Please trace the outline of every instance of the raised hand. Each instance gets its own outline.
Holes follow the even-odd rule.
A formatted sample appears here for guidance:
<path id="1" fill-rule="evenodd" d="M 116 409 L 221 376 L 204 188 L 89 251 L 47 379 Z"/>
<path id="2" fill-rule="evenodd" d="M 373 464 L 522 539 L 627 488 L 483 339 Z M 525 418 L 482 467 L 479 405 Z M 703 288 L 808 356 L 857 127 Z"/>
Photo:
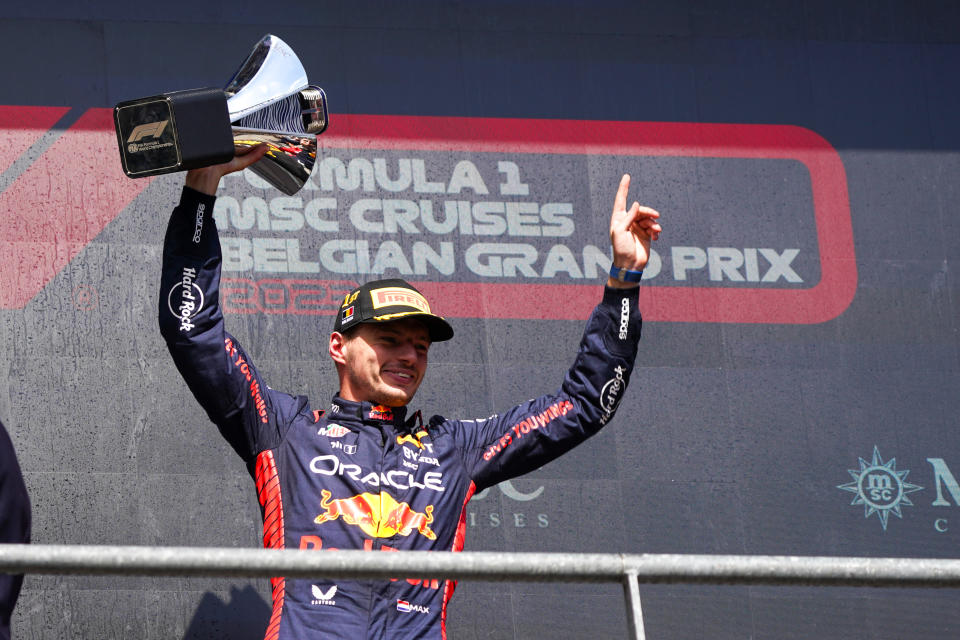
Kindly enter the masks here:
<path id="1" fill-rule="evenodd" d="M 252 147 L 237 147 L 234 158 L 225 163 L 188 171 L 185 184 L 192 189 L 208 195 L 215 195 L 221 178 L 225 175 L 245 169 L 261 158 L 267 150 L 267 144 L 260 144 Z"/>
<path id="2" fill-rule="evenodd" d="M 649 259 L 651 242 L 657 240 L 662 230 L 659 220 L 660 215 L 656 210 L 642 206 L 635 200 L 628 210 L 626 205 L 630 181 L 630 176 L 626 173 L 622 178 L 616 195 L 610 222 L 610 238 L 613 251 L 613 266 L 633 271 L 641 271 L 646 265 Z M 610 277 L 607 286 L 622 288 L 636 286 L 636 283 L 624 282 Z"/>

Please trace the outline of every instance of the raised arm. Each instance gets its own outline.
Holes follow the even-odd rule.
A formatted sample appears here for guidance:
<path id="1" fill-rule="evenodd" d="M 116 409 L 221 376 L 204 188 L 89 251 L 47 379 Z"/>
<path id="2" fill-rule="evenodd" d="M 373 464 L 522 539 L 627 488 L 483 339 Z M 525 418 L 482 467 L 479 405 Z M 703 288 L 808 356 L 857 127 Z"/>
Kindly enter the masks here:
<path id="1" fill-rule="evenodd" d="M 272 445 L 278 433 L 278 413 L 288 409 L 277 405 L 291 403 L 279 399 L 281 395 L 268 390 L 242 348 L 225 330 L 219 300 L 221 253 L 218 235 L 212 216 L 217 186 L 222 175 L 247 167 L 262 156 L 263 148 L 254 148 L 224 164 L 189 172 L 180 202 L 172 213 L 164 242 L 158 318 L 161 332 L 178 369 L 191 391 L 235 450 L 249 463 L 259 451 Z"/>
<path id="2" fill-rule="evenodd" d="M 613 253 L 612 275 L 608 279 L 600 302 L 589 318 L 574 361 L 557 392 L 524 402 L 502 414 L 475 421 L 436 421 L 435 426 L 448 429 L 460 446 L 464 461 L 476 486 L 481 489 L 533 470 L 563 454 L 595 433 L 610 421 L 624 395 L 635 360 L 642 322 L 638 308 L 638 273 L 646 266 L 650 252 L 650 243 L 658 238 L 662 228 L 658 221 L 659 213 L 636 202 L 627 210 L 626 204 L 630 178 L 624 175 L 618 188 L 610 221 L 610 236 Z"/>

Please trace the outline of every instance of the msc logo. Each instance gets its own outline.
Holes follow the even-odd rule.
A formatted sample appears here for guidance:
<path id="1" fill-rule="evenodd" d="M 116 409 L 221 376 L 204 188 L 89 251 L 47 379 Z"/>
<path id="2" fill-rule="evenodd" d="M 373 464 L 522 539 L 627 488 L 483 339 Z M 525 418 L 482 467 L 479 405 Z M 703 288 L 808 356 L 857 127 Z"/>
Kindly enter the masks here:
<path id="1" fill-rule="evenodd" d="M 836 487 L 854 494 L 851 505 L 864 505 L 864 518 L 876 513 L 884 532 L 887 528 L 890 513 L 902 519 L 901 505 L 914 506 L 907 494 L 921 490 L 923 487 L 906 482 L 909 470 L 897 471 L 895 457 L 884 463 L 875 445 L 870 463 L 859 457 L 859 469 L 847 469 L 854 481 Z"/>
<path id="2" fill-rule="evenodd" d="M 158 138 L 162 133 L 168 124 L 170 120 L 163 120 L 157 122 L 142 124 L 134 128 L 127 140 L 128 143 L 135 143 L 145 138 Z"/>

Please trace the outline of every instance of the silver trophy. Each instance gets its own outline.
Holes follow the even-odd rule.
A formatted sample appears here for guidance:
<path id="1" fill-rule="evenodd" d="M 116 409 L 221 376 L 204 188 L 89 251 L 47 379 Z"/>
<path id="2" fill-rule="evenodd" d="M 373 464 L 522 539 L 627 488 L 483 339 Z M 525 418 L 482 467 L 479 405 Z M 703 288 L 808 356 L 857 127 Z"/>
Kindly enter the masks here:
<path id="1" fill-rule="evenodd" d="M 308 179 L 316 160 L 317 136 L 327 128 L 328 118 L 325 92 L 319 87 L 308 84 L 305 70 L 293 50 L 275 35 L 265 35 L 223 89 L 208 88 L 179 91 L 118 103 L 114 111 L 116 130 L 124 172 L 134 178 L 186 170 L 230 161 L 236 149 L 264 143 L 269 147 L 266 154 L 250 168 L 287 196 L 296 193 Z"/>

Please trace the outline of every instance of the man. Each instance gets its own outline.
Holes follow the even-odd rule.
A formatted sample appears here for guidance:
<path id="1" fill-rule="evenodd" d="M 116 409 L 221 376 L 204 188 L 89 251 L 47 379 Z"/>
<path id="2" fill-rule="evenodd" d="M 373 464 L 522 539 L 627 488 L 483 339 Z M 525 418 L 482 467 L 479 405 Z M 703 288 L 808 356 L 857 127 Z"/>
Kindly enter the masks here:
<path id="1" fill-rule="evenodd" d="M 0 543 L 26 543 L 30 542 L 31 524 L 31 512 L 28 494 L 12 442 L 2 423 L 0 423 Z M 9 640 L 10 636 L 11 617 L 23 583 L 23 575 L 10 575 L 0 573 L 0 640 Z"/>
<path id="2" fill-rule="evenodd" d="M 640 332 L 637 280 L 648 259 L 650 242 L 660 234 L 659 214 L 636 203 L 626 210 L 629 176 L 622 177 L 609 227 L 615 263 L 601 302 L 590 318 L 575 361 L 558 392 L 523 403 L 502 414 L 479 420 L 456 420 L 435 416 L 423 425 L 419 411 L 408 417 L 407 409 L 424 377 L 430 343 L 450 339 L 454 332 L 417 290 L 402 280 L 383 280 L 362 285 L 347 295 L 337 315 L 327 348 L 339 374 L 340 388 L 326 412 L 313 410 L 306 399 L 273 391 L 261 379 L 243 348 L 224 330 L 217 292 L 222 255 L 212 214 L 216 190 L 222 175 L 248 167 L 263 154 L 261 147 L 222 165 L 189 172 L 181 201 L 173 213 L 165 240 L 159 316 L 161 329 L 179 371 L 214 423 L 244 460 L 255 480 L 264 520 L 264 545 L 273 548 L 399 550 L 462 550 L 467 502 L 475 492 L 540 467 L 595 433 L 610 420 L 629 380 Z M 446 607 L 456 583 L 410 580 L 356 582 L 273 578 L 273 611 L 266 638 L 445 638 Z"/>

